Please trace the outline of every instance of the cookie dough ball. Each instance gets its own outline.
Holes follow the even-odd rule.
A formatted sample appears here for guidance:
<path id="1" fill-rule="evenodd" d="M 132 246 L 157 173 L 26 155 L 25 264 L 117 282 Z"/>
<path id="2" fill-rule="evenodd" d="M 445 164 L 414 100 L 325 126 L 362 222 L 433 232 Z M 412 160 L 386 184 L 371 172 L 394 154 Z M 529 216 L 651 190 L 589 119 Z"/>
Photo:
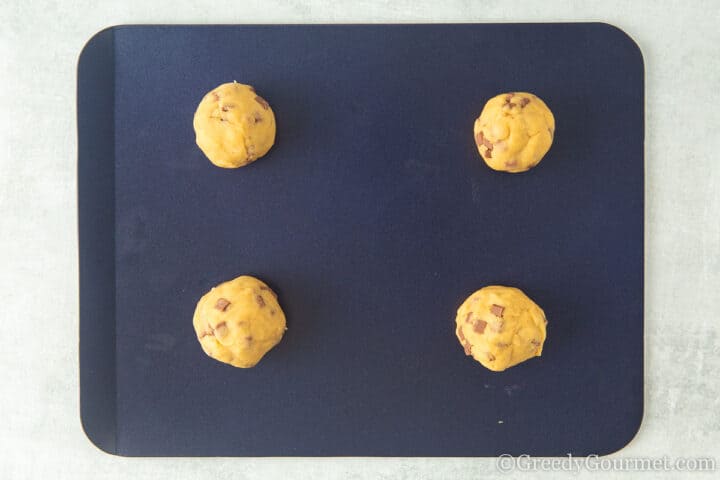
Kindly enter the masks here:
<path id="1" fill-rule="evenodd" d="M 546 336 L 546 328 L 547 322 L 543 310 L 520 290 L 516 288 L 503 286 L 487 286 L 470 295 L 457 311 L 456 324 L 456 336 L 465 350 L 466 355 L 470 356 L 487 368 L 493 371 L 501 371 L 536 356 L 540 356 Z"/>
<path id="2" fill-rule="evenodd" d="M 199 341 L 206 354 L 219 361 L 241 368 L 249 368 L 257 364 L 264 355 L 280 341 L 286 329 L 286 319 L 274 293 L 265 283 L 251 276 L 241 276 L 233 280 L 221 284 L 213 288 L 199 300 L 193 318 L 193 325 Z"/>
<path id="3" fill-rule="evenodd" d="M 212 163 L 221 168 L 235 168 L 245 166 L 266 154 L 274 144 L 276 129 L 275 118 L 272 110 L 267 102 L 255 92 L 251 86 L 234 82 L 221 85 L 204 96 L 199 105 L 194 116 L 193 124 L 196 135 L 196 143 Z"/>
<path id="4" fill-rule="evenodd" d="M 487 102 L 474 126 L 474 135 L 479 153 L 491 169 L 514 173 L 523 172 L 537 165 L 549 149 L 553 141 L 555 126 L 554 116 L 545 103 L 534 94 L 522 92 L 513 92 L 495 96 Z"/>

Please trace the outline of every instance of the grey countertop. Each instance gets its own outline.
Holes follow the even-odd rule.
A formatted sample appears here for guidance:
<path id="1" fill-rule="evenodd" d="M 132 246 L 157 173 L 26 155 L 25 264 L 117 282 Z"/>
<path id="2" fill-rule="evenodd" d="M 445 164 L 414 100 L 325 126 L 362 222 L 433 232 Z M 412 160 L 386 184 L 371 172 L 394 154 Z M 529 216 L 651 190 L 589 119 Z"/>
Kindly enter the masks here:
<path id="1" fill-rule="evenodd" d="M 609 458 L 681 459 L 711 456 L 720 462 L 720 319 L 716 316 L 720 287 L 720 105 L 720 9 L 716 0 L 697 0 L 691 3 L 672 0 L 628 2 L 622 1 L 521 0 L 420 2 L 413 0 L 366 0 L 353 3 L 328 0 L 195 1 L 181 6 L 171 0 L 133 0 L 101 3 L 89 0 L 9 1 L 0 4 L 0 106 L 0 296 L 5 343 L 0 350 L 0 410 L 5 422 L 0 434 L 3 478 L 180 478 L 295 478 L 445 478 L 556 477 L 562 474 L 536 470 L 502 473 L 495 459 L 353 458 L 120 458 L 102 453 L 87 440 L 81 428 L 78 411 L 78 305 L 77 276 L 75 83 L 77 57 L 85 42 L 102 27 L 126 23 L 256 23 L 606 21 L 626 30 L 643 50 L 646 68 L 646 309 L 645 316 L 646 400 L 643 426 L 629 446 Z M 573 477 L 632 478 L 632 473 L 582 470 Z M 692 477 L 692 473 L 661 474 L 673 478 Z"/>

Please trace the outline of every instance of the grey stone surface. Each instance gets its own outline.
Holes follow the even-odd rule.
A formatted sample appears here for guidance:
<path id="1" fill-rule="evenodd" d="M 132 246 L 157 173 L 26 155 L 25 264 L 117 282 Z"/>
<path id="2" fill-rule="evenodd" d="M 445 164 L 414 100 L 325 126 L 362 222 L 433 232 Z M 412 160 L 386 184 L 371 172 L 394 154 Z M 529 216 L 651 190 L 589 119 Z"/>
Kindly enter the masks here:
<path id="1" fill-rule="evenodd" d="M 75 79 L 77 57 L 86 40 L 103 27 L 123 23 L 240 23 L 605 21 L 623 28 L 638 42 L 644 54 L 647 75 L 646 194 L 646 412 L 640 432 L 631 444 L 612 458 L 720 456 L 720 321 L 717 308 L 720 286 L 720 78 L 720 8 L 715 0 L 606 1 L 532 0 L 360 1 L 355 3 L 327 0 L 196 1 L 180 4 L 170 0 L 132 0 L 102 3 L 88 0 L 8 1 L 0 3 L 0 294 L 3 345 L 0 349 L 1 472 L 6 479 L 191 478 L 255 479 L 378 478 L 437 479 L 521 477 L 557 478 L 561 473 L 531 472 L 500 473 L 494 459 L 399 459 L 329 458 L 325 459 L 155 458 L 129 459 L 110 456 L 97 450 L 83 435 L 78 416 L 76 178 Z M 576 478 L 633 478 L 636 474 L 583 472 Z M 660 474 L 670 479 L 692 477 L 691 473 Z"/>

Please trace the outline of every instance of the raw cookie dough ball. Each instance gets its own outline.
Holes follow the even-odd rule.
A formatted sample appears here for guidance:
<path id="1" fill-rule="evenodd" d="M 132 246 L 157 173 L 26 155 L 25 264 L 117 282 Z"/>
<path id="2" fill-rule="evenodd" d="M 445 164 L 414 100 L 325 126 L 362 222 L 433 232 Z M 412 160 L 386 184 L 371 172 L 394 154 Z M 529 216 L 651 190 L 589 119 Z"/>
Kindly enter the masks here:
<path id="1" fill-rule="evenodd" d="M 193 123 L 196 134 L 196 143 L 212 163 L 223 168 L 235 168 L 245 166 L 266 154 L 274 144 L 276 129 L 275 118 L 272 110 L 267 102 L 255 92 L 251 86 L 234 82 L 220 85 L 203 97 L 195 113 Z"/>
<path id="2" fill-rule="evenodd" d="M 280 341 L 286 329 L 286 319 L 273 291 L 263 282 L 251 276 L 241 276 L 233 280 L 221 284 L 213 288 L 199 300 L 193 318 L 193 324 L 199 341 L 206 354 L 219 361 L 241 368 L 249 368 L 257 364 L 264 355 Z"/>
<path id="3" fill-rule="evenodd" d="M 547 322 L 543 310 L 520 290 L 516 288 L 503 286 L 487 286 L 470 295 L 457 311 L 456 324 L 456 336 L 464 348 L 466 355 L 472 355 L 474 359 L 490 370 L 501 371 L 536 356 L 540 356 L 546 336 L 546 328 Z"/>
<path id="4" fill-rule="evenodd" d="M 474 125 L 474 134 L 478 150 L 486 163 L 491 169 L 515 173 L 525 171 L 537 165 L 550 148 L 554 137 L 555 123 L 553 114 L 543 101 L 531 93 L 519 92 L 512 92 L 495 96 L 487 102 Z"/>

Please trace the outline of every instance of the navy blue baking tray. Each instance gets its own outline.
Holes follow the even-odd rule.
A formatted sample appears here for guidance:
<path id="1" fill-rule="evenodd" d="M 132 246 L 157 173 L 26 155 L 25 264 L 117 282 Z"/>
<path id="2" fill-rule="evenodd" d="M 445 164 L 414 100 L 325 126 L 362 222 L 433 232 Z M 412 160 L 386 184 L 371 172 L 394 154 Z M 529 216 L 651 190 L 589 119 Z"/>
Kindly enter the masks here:
<path id="1" fill-rule="evenodd" d="M 644 121 L 643 60 L 637 45 L 623 32 L 608 24 L 553 24 L 182 26 L 122 26 L 104 30 L 89 40 L 80 57 L 78 74 L 80 305 L 80 398 L 82 424 L 90 440 L 109 453 L 131 456 L 493 456 L 506 453 L 544 456 L 606 454 L 624 447 L 638 431 L 643 412 L 643 149 Z M 210 360 L 200 349 L 191 321 L 195 303 L 211 286 L 241 274 L 257 275 L 276 289 L 290 326 L 282 342 L 253 369 L 241 370 Z M 545 309 L 550 328 L 543 355 L 500 374 L 489 371 L 465 356 L 454 335 L 454 312 L 466 296 L 487 283 L 519 286 Z M 278 123 L 277 143 L 268 155 L 245 169 L 227 170 L 214 167 L 195 145 L 191 118 L 201 97 L 214 86 L 233 80 L 254 85 L 273 107 Z M 552 108 L 558 125 L 554 144 L 541 165 L 527 173 L 511 175 L 489 170 L 475 151 L 472 123 L 489 97 L 512 90 L 536 92 Z"/>

